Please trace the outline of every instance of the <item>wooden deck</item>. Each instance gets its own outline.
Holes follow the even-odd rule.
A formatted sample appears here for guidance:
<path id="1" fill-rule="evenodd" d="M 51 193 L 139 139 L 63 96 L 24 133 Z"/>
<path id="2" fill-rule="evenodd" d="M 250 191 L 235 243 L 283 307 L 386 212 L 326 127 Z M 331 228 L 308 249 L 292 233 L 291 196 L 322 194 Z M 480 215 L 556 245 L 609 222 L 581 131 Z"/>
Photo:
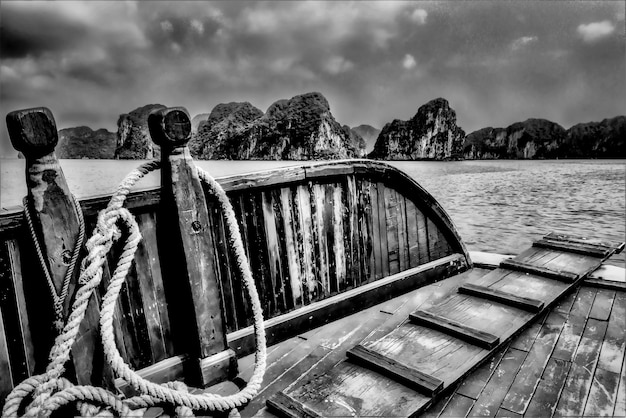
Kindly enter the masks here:
<path id="1" fill-rule="evenodd" d="M 626 384 L 624 364 L 626 303 L 626 292 L 604 289 L 586 284 L 569 293 L 564 300 L 503 348 L 490 360 L 448 391 L 446 395 L 421 415 L 429 417 L 499 416 L 549 417 L 554 416 L 624 416 Z M 437 304 L 464 283 L 472 282 L 489 273 L 486 269 L 476 269 L 414 291 L 340 320 L 299 335 L 268 349 L 268 365 L 262 389 L 257 398 L 242 411 L 242 416 L 274 416 L 265 406 L 267 399 L 278 392 L 297 387 L 330 371 L 345 360 L 346 352 L 357 344 L 375 341 L 406 321 L 407 315 L 416 309 L 427 309 Z M 240 378 L 245 380 L 251 375 L 254 359 L 252 355 L 239 360 Z M 228 387 L 223 385 L 217 390 L 223 394 L 237 389 L 232 385 Z"/>

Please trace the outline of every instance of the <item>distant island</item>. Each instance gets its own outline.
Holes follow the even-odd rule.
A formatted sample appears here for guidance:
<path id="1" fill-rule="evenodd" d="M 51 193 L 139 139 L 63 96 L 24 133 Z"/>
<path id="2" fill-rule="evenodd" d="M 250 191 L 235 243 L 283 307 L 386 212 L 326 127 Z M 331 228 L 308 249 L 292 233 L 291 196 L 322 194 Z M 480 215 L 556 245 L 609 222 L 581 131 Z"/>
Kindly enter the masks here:
<path id="1" fill-rule="evenodd" d="M 579 158 L 626 158 L 626 115 L 596 122 L 580 123 L 568 129 L 546 119 L 530 119 L 502 128 L 487 127 L 467 134 L 456 122 L 456 113 L 445 99 L 437 98 L 419 107 L 414 116 L 407 121 L 395 119 L 380 130 L 369 125 L 361 125 L 351 128 L 338 122 L 331 112 L 329 103 L 321 93 L 312 92 L 276 101 L 264 112 L 247 102 L 220 103 L 210 112 L 200 114 L 192 118 L 192 138 L 189 145 L 192 155 L 197 159 L 316 160 L 366 158 L 388 160 L 530 159 Z M 161 104 L 150 104 L 119 116 L 117 133 L 102 129 L 94 130 L 84 126 L 59 130 L 57 153 L 60 158 L 149 159 L 159 157 L 160 151 L 149 138 L 146 118 L 153 110 L 166 107 Z"/>

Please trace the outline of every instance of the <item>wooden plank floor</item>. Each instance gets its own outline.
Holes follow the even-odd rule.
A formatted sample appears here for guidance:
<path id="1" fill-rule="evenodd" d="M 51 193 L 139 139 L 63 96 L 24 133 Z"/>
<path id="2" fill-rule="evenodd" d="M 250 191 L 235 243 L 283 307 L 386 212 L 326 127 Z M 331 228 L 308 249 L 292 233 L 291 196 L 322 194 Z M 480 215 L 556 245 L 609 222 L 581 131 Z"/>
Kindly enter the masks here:
<path id="1" fill-rule="evenodd" d="M 441 397 L 437 392 L 450 390 L 538 318 L 544 318 L 546 313 L 585 277 L 594 270 L 616 249 L 623 247 L 617 245 L 600 258 L 593 254 L 581 254 L 539 247 L 531 247 L 513 259 L 503 262 L 499 268 L 481 277 L 475 277 L 469 281 L 472 286 L 461 286 L 462 293 L 452 294 L 420 316 L 435 319 L 438 326 L 432 326 L 422 320 L 417 323 L 404 322 L 377 340 L 365 341 L 349 351 L 351 362 L 341 361 L 325 373 L 309 376 L 270 399 L 269 406 L 286 412 L 284 401 L 296 405 L 301 404 L 323 416 L 412 416 L 424 411 Z M 520 349 L 516 355 L 523 363 L 511 382 L 501 381 L 493 391 L 503 398 L 492 396 L 483 410 L 487 415 L 524 414 L 537 385 L 537 373 L 545 369 L 567 319 L 561 312 L 551 312 L 537 332 L 526 357 Z M 583 334 L 580 341 L 595 340 L 601 333 L 601 327 L 593 317 L 588 334 Z M 597 317 L 607 317 L 607 310 L 601 302 L 596 308 L 590 307 Z M 591 353 L 586 356 L 581 354 L 578 364 L 583 370 L 593 358 Z M 514 395 L 503 391 L 508 384 L 517 388 Z M 483 344 L 467 344 L 468 337 L 474 341 L 478 335 Z M 467 405 L 464 399 L 452 397 L 457 405 Z M 613 290 L 605 293 L 606 301 L 615 295 Z M 420 311 L 414 310 L 412 317 L 417 317 Z M 606 376 L 610 383 L 614 376 Z"/>
<path id="2" fill-rule="evenodd" d="M 624 355 L 626 347 L 624 332 L 626 317 L 626 292 L 605 293 L 603 289 L 587 286 L 573 291 L 546 316 L 541 317 L 487 362 L 473 372 L 421 415 L 425 417 L 504 416 L 546 417 L 559 416 L 625 416 L 624 392 L 626 388 Z M 280 390 L 287 390 L 326 373 L 330 377 L 343 375 L 345 379 L 353 378 L 359 366 L 342 362 L 348 349 L 357 343 L 376 340 L 405 321 L 413 303 L 425 310 L 439 302 L 447 291 L 451 292 L 463 282 L 475 280 L 490 271 L 481 269 L 474 270 L 413 292 L 297 337 L 270 348 L 268 369 L 261 394 L 242 412 L 242 416 L 274 416 L 264 405 L 268 397 Z M 376 390 L 378 399 L 381 390 L 398 395 L 407 390 L 401 386 L 374 387 L 372 382 L 371 390 Z M 253 358 L 249 356 L 240 361 L 241 377 L 250 376 Z M 426 398 L 413 391 L 407 391 L 402 400 L 419 404 Z M 350 416 L 348 408 L 338 402 L 334 409 L 338 415 Z M 369 405 L 368 410 L 375 416 L 376 405 Z M 362 328 L 352 325 L 370 323 Z"/>

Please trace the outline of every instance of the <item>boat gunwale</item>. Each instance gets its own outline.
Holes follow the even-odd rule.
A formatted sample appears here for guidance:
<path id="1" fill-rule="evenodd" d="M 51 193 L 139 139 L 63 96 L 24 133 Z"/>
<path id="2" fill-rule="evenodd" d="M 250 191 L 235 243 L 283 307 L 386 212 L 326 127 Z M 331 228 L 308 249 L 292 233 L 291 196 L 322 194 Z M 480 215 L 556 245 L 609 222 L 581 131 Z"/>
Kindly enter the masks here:
<path id="1" fill-rule="evenodd" d="M 265 170 L 215 177 L 215 179 L 226 192 L 267 188 L 271 186 L 301 184 L 316 179 L 331 177 L 338 177 L 354 174 L 372 175 L 373 178 L 381 177 L 383 181 L 388 181 L 395 177 L 401 182 L 389 182 L 398 190 L 402 190 L 405 197 L 414 201 L 420 209 L 424 210 L 426 215 L 434 215 L 432 220 L 441 227 L 443 232 L 454 246 L 454 250 L 463 254 L 470 269 L 472 265 L 469 253 L 448 213 L 430 193 L 414 179 L 400 169 L 381 161 L 362 159 L 346 159 L 333 161 L 310 162 Z M 135 210 L 149 208 L 159 203 L 161 186 L 133 190 L 127 196 L 125 204 L 126 208 Z M 24 225 L 22 205 L 0 210 L 0 236 L 19 230 Z M 79 198 L 84 217 L 94 216 L 108 204 L 112 193 Z M 401 181 L 410 187 L 402 187 Z"/>

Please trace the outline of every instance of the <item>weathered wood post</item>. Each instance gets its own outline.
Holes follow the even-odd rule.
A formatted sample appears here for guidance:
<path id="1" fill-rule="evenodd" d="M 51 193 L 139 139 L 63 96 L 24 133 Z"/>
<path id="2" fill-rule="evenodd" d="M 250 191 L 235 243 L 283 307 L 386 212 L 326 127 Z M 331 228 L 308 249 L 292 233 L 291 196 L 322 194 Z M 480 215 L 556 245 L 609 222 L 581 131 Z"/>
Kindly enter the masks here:
<path id="1" fill-rule="evenodd" d="M 7 127 L 12 144 L 15 149 L 22 152 L 26 160 L 26 176 L 29 210 L 39 245 L 49 274 L 49 279 L 43 273 L 44 280 L 53 282 L 48 284 L 51 303 L 56 299 L 63 322 L 67 319 L 74 296 L 78 288 L 78 279 L 80 272 L 80 259 L 77 259 L 71 276 L 66 277 L 75 250 L 80 228 L 80 220 L 75 201 L 70 192 L 61 168 L 54 152 L 58 137 L 55 121 L 49 109 L 45 108 L 34 108 L 12 112 L 7 115 Z M 72 349 L 72 359 L 76 380 L 80 384 L 90 384 L 111 387 L 113 382 L 111 370 L 104 363 L 102 351 L 99 347 L 98 302 L 92 297 L 75 343 Z M 37 321 L 49 321 L 51 327 L 56 318 L 43 316 Z M 24 277 L 25 282 L 30 278 Z"/>
<path id="2" fill-rule="evenodd" d="M 234 351 L 228 348 L 219 279 L 219 267 L 204 194 L 197 170 L 193 163 L 187 144 L 190 139 L 191 127 L 189 115 L 184 108 L 169 108 L 156 111 L 149 116 L 148 123 L 151 136 L 154 142 L 161 147 L 162 169 L 162 215 L 168 220 L 158 223 L 167 230 L 170 237 L 165 244 L 167 251 L 160 251 L 162 263 L 166 268 L 165 287 L 175 305 L 176 314 L 174 319 L 179 337 L 185 341 L 185 350 L 189 357 L 187 373 L 192 382 L 206 386 L 236 376 L 237 364 Z"/>

